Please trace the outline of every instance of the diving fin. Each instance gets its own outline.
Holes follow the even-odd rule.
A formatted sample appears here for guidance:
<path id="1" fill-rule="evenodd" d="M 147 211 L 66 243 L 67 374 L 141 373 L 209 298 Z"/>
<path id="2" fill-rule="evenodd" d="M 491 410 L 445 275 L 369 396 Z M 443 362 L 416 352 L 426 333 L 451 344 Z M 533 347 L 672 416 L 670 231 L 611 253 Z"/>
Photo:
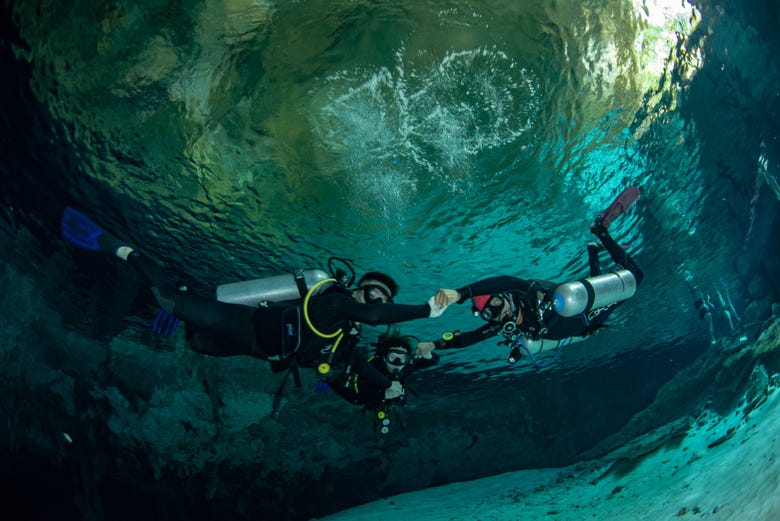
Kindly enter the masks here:
<path id="1" fill-rule="evenodd" d="M 605 210 L 596 218 L 596 222 L 600 223 L 606 229 L 616 218 L 624 213 L 639 197 L 640 193 L 639 189 L 633 186 L 629 186 L 623 190 L 606 210 Z"/>
<path id="2" fill-rule="evenodd" d="M 152 330 L 161 335 L 172 335 L 176 330 L 180 320 L 175 316 L 169 313 L 164 309 L 160 309 L 152 326 Z"/>
<path id="3" fill-rule="evenodd" d="M 61 220 L 61 228 L 62 236 L 71 243 L 76 246 L 83 249 L 95 251 L 104 251 L 108 253 L 115 254 L 117 249 L 122 245 L 120 241 L 105 232 L 95 223 L 85 215 L 70 207 L 66 207 Z"/>

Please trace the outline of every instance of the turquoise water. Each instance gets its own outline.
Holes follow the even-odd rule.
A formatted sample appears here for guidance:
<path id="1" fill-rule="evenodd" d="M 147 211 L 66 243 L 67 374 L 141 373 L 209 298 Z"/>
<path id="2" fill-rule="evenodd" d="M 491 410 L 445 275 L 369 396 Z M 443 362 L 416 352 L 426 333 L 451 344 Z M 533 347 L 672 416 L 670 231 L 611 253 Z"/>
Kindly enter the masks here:
<path id="1" fill-rule="evenodd" d="M 701 53 L 689 39 L 702 17 L 693 6 L 655 7 L 649 13 L 621 1 L 608 8 L 524 2 L 510 9 L 503 3 L 316 3 L 208 2 L 182 6 L 30 2 L 16 8 L 21 32 L 30 49 L 18 52 L 34 63 L 33 87 L 77 154 L 71 170 L 63 172 L 75 203 L 196 280 L 209 285 L 273 274 L 291 268 L 321 266 L 330 254 L 352 259 L 358 271 L 377 268 L 397 275 L 407 301 L 423 300 L 440 286 L 457 286 L 498 272 L 563 280 L 583 274 L 588 223 L 623 187 L 634 183 L 646 192 L 637 210 L 616 224 L 618 236 L 638 252 L 647 242 L 640 223 L 650 216 L 662 222 L 676 256 L 686 256 L 690 235 L 679 231 L 699 219 L 706 200 L 706 175 L 700 163 L 696 129 L 673 109 L 687 83 L 676 75 L 695 76 L 697 63 L 682 53 Z M 90 186 L 120 203 L 107 207 L 71 186 Z M 653 262 L 676 270 L 680 261 L 655 255 L 644 261 L 653 273 Z M 696 241 L 722 241 L 700 229 Z M 656 295 L 669 289 L 653 276 Z M 684 326 L 671 339 L 691 334 Z"/>
<path id="2" fill-rule="evenodd" d="M 267 2 L 258 0 L 159 2 L 36 1 L 15 2 L 11 25 L 19 34 L 4 45 L 16 56 L 19 82 L 9 89 L 21 100 L 4 120 L 20 142 L 7 141 L 3 168 L 5 260 L 22 274 L 40 274 L 41 295 L 62 318 L 64 329 L 95 340 L 120 334 L 148 346 L 147 328 L 155 310 L 136 282 L 63 248 L 55 228 L 63 206 L 74 205 L 165 264 L 197 290 L 208 291 L 221 283 L 273 275 L 298 267 L 323 267 L 331 254 L 350 259 L 359 273 L 373 268 L 394 274 L 403 288 L 397 302 L 421 303 L 437 290 L 500 274 L 565 281 L 585 275 L 589 223 L 624 187 L 635 184 L 643 192 L 638 204 L 612 226 L 613 235 L 631 251 L 648 276 L 636 296 L 610 319 L 611 328 L 564 352 L 548 378 L 567 380 L 588 371 L 646 364 L 664 375 L 709 346 L 709 335 L 692 306 L 698 292 L 728 295 L 737 311 L 760 316 L 777 297 L 776 256 L 778 76 L 775 7 L 733 3 L 725 7 L 703 2 L 305 1 Z M 473 383 L 508 380 L 537 371 L 527 362 L 508 368 L 505 351 L 491 343 L 447 355 L 435 371 L 430 403 L 445 409 L 453 398 L 478 401 L 496 391 Z M 464 306 L 450 309 L 442 319 L 411 324 L 404 331 L 428 340 L 452 329 L 468 330 L 479 325 Z M 118 287 L 127 294 L 124 302 L 94 297 Z M 719 337 L 732 333 L 721 314 L 714 324 Z"/>

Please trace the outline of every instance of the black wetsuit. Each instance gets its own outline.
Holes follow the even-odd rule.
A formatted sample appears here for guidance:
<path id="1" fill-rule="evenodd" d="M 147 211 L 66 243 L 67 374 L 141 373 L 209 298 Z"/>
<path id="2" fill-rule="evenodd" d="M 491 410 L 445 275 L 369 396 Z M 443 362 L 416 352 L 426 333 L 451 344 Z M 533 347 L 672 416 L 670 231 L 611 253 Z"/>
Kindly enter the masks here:
<path id="1" fill-rule="evenodd" d="M 540 303 L 551 301 L 554 290 L 559 284 L 541 279 L 522 279 L 511 276 L 498 276 L 482 280 L 459 289 L 460 299 L 458 303 L 462 303 L 474 296 L 508 293 L 524 318 L 517 328 L 531 339 L 544 339 L 559 340 L 570 337 L 588 335 L 603 325 L 604 321 L 622 302 L 616 303 L 572 317 L 562 317 Z M 502 325 L 490 322 L 477 329 L 453 336 L 451 340 L 438 340 L 434 342 L 437 349 L 459 348 L 469 346 L 499 334 L 502 330 Z M 616 243 L 603 227 L 594 227 L 594 232 L 599 238 L 613 260 L 619 267 L 629 270 L 634 276 L 638 287 L 644 276 L 641 270 L 621 246 Z M 599 275 L 598 252 L 589 248 L 590 277 Z M 542 298 L 540 302 L 539 291 Z"/>
<path id="2" fill-rule="evenodd" d="M 407 376 L 415 371 L 429 367 L 437 363 L 439 359 L 438 354 L 434 353 L 431 359 L 416 358 L 399 372 L 389 373 L 382 357 L 374 356 L 368 360 L 358 355 L 346 371 L 341 371 L 337 377 L 329 380 L 330 387 L 345 400 L 353 404 L 366 406 L 368 408 L 375 408 L 387 402 L 402 400 L 403 396 L 390 400 L 385 400 L 385 392 L 391 385 L 392 381 L 398 381 L 403 385 Z"/>
<path id="3" fill-rule="evenodd" d="M 303 313 L 303 299 L 289 302 L 271 303 L 256 308 L 209 299 L 175 287 L 165 273 L 155 262 L 134 251 L 127 260 L 148 282 L 156 299 L 165 310 L 186 323 L 191 347 L 200 353 L 219 356 L 247 355 L 269 360 L 285 360 L 294 357 L 298 365 L 309 366 L 321 362 L 337 337 L 324 338 L 316 334 L 306 323 Z M 342 356 L 349 356 L 354 340 L 350 338 L 354 321 L 371 325 L 390 324 L 428 317 L 430 313 L 430 305 L 376 304 L 361 304 L 345 291 L 332 290 L 310 298 L 308 305 L 309 318 L 318 331 L 328 336 L 341 328 L 345 336 L 338 346 Z"/>

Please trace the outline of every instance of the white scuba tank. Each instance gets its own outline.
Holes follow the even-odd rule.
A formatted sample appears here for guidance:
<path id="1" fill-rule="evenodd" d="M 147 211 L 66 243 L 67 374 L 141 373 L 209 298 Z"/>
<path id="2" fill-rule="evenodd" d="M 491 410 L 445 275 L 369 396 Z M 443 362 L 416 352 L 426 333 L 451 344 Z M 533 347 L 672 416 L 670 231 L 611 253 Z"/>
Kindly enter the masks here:
<path id="1" fill-rule="evenodd" d="M 559 352 L 566 345 L 579 342 L 586 340 L 589 336 L 574 336 L 556 340 L 543 338 L 533 339 L 524 334 L 517 334 L 517 327 L 514 322 L 510 322 L 504 325 L 502 332 L 506 338 L 513 347 L 510 353 L 508 360 L 509 364 L 514 364 L 518 362 L 524 353 L 520 350 L 523 348 L 533 361 L 537 364 L 535 356 L 547 351 L 555 351 Z"/>
<path id="2" fill-rule="evenodd" d="M 218 301 L 256 307 L 263 301 L 278 302 L 298 299 L 305 297 L 306 293 L 316 284 L 331 277 L 325 271 L 317 269 L 297 270 L 295 272 L 271 277 L 238 282 L 219 285 L 216 289 L 216 297 Z M 317 289 L 318 293 L 330 285 L 324 284 Z"/>
<path id="3" fill-rule="evenodd" d="M 565 317 L 571 317 L 590 310 L 613 304 L 632 297 L 636 290 L 636 280 L 633 274 L 627 269 L 614 272 L 559 285 L 554 292 L 553 308 L 556 313 Z"/>
<path id="4" fill-rule="evenodd" d="M 532 355 L 536 355 L 543 352 L 557 349 L 566 345 L 583 341 L 587 339 L 587 336 L 577 336 L 569 337 L 557 340 L 547 339 L 542 338 L 535 340 L 529 338 L 524 335 L 521 338 L 521 344 L 527 348 Z"/>

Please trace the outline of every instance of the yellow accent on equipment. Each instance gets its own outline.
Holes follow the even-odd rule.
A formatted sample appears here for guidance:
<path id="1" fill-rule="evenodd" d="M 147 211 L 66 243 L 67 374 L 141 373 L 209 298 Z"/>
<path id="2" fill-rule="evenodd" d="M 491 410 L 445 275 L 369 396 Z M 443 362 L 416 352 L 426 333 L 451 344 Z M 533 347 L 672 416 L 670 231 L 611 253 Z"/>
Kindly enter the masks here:
<path id="1" fill-rule="evenodd" d="M 307 325 L 314 333 L 322 338 L 328 339 L 337 337 L 330 351 L 327 362 L 322 362 L 318 367 L 319 374 L 324 375 L 328 374 L 332 368 L 330 364 L 334 354 L 343 338 L 343 328 L 339 328 L 335 332 L 327 334 L 320 331 L 314 327 L 309 317 L 308 310 L 308 304 L 310 298 L 318 287 L 325 283 L 332 282 L 337 282 L 335 278 L 330 278 L 321 281 L 314 285 L 307 293 L 304 299 L 303 308 L 304 317 Z"/>

